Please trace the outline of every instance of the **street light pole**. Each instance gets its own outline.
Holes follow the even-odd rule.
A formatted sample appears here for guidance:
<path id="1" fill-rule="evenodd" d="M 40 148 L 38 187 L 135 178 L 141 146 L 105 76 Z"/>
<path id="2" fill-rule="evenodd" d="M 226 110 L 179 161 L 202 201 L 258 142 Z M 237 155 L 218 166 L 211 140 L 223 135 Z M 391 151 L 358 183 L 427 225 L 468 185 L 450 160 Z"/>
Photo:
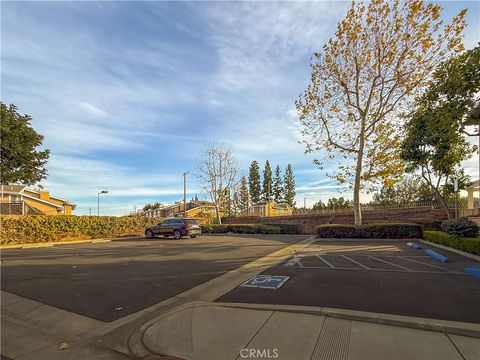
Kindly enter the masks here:
<path id="1" fill-rule="evenodd" d="M 183 173 L 184 183 L 184 216 L 185 218 L 187 213 L 186 204 L 186 175 L 190 172 L 185 172 Z"/>
<path id="2" fill-rule="evenodd" d="M 109 192 L 105 190 L 101 190 L 103 191 L 98 192 L 97 197 L 97 216 L 100 216 L 100 195 L 102 194 L 106 194 Z"/>

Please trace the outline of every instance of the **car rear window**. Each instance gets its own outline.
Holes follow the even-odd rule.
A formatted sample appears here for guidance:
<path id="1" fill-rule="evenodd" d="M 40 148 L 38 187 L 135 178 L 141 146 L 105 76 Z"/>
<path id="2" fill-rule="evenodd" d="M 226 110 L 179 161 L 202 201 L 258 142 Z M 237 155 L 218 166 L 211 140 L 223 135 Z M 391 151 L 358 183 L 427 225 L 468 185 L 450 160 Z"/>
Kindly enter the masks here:
<path id="1" fill-rule="evenodd" d="M 190 219 L 184 219 L 183 221 L 187 224 L 198 225 L 198 222 L 196 220 Z"/>

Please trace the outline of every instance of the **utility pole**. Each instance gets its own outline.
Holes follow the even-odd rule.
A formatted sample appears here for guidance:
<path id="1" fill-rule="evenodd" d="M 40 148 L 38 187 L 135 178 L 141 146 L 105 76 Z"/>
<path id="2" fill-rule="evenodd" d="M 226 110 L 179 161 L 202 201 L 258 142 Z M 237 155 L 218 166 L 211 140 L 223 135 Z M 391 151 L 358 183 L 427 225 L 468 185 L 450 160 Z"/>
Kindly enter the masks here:
<path id="1" fill-rule="evenodd" d="M 306 197 L 304 197 L 304 214 L 306 214 Z"/>
<path id="2" fill-rule="evenodd" d="M 233 225 L 232 224 L 232 210 L 231 201 L 232 203 L 231 194 L 231 190 L 232 189 L 228 188 L 229 207 L 229 226 Z M 268 209 L 268 204 L 267 207 Z"/>
<path id="3" fill-rule="evenodd" d="M 89 216 L 92 216 L 92 209 L 90 206 L 89 211 Z"/>
<path id="4" fill-rule="evenodd" d="M 185 218 L 187 213 L 186 204 L 186 175 L 190 172 L 185 172 L 183 173 L 184 183 L 184 216 Z"/>

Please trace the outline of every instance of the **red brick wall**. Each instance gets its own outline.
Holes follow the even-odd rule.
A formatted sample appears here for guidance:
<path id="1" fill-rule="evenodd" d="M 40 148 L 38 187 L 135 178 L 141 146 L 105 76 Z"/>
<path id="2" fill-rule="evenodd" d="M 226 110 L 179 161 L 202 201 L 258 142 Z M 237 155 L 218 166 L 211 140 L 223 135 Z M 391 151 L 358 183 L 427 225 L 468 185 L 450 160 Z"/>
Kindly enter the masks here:
<path id="1" fill-rule="evenodd" d="M 399 208 L 395 209 L 366 209 L 362 210 L 363 223 L 369 223 L 382 221 L 385 222 L 411 222 L 420 224 L 430 228 L 434 228 L 438 227 L 440 221 L 444 221 L 447 217 L 443 209 L 434 209 L 427 206 L 425 207 Z M 321 224 L 335 223 L 342 224 L 353 224 L 354 220 L 353 211 L 345 211 L 341 212 L 329 212 L 317 214 L 299 215 L 272 217 L 257 217 L 253 216 L 232 218 L 232 223 L 237 224 L 250 224 L 254 223 L 273 224 L 281 223 L 290 224 L 299 224 L 302 233 L 309 234 L 313 234 L 315 226 Z M 229 218 L 224 218 L 221 223 L 228 224 Z"/>

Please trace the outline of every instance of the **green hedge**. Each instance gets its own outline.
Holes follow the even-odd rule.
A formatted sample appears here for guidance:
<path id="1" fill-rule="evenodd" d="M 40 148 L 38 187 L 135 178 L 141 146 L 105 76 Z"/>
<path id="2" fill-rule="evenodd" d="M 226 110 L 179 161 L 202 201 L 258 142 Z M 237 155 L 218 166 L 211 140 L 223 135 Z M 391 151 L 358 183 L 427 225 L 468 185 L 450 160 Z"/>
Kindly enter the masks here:
<path id="1" fill-rule="evenodd" d="M 474 254 L 480 255 L 480 238 L 476 237 L 477 238 L 459 237 L 455 236 L 439 231 L 424 231 L 424 239 L 429 241 L 454 248 L 460 250 Z"/>
<path id="2" fill-rule="evenodd" d="M 222 224 L 221 225 L 215 224 L 209 225 L 202 225 L 202 233 L 224 233 L 231 232 L 235 233 L 254 234 L 277 234 L 281 233 L 280 227 L 260 224 L 236 224 L 232 225 Z"/>
<path id="3" fill-rule="evenodd" d="M 266 225 L 278 227 L 280 228 L 280 233 L 283 234 L 298 234 L 300 233 L 300 229 L 299 225 L 295 224 L 264 224 Z"/>
<path id="4" fill-rule="evenodd" d="M 421 238 L 423 230 L 422 226 L 417 224 L 399 223 L 393 223 L 387 224 L 383 223 L 381 224 L 367 224 L 359 226 L 344 224 L 323 224 L 315 227 L 315 234 L 321 238 Z"/>
<path id="5" fill-rule="evenodd" d="M 146 227 L 157 223 L 162 219 L 157 219 L 153 218 L 149 219 L 128 217 L 98 216 L 28 216 L 16 217 L 2 216 L 0 218 L 1 224 L 0 228 L 1 244 L 29 243 L 48 242 L 83 239 L 104 238 L 110 238 L 128 236 L 143 236 Z"/>

